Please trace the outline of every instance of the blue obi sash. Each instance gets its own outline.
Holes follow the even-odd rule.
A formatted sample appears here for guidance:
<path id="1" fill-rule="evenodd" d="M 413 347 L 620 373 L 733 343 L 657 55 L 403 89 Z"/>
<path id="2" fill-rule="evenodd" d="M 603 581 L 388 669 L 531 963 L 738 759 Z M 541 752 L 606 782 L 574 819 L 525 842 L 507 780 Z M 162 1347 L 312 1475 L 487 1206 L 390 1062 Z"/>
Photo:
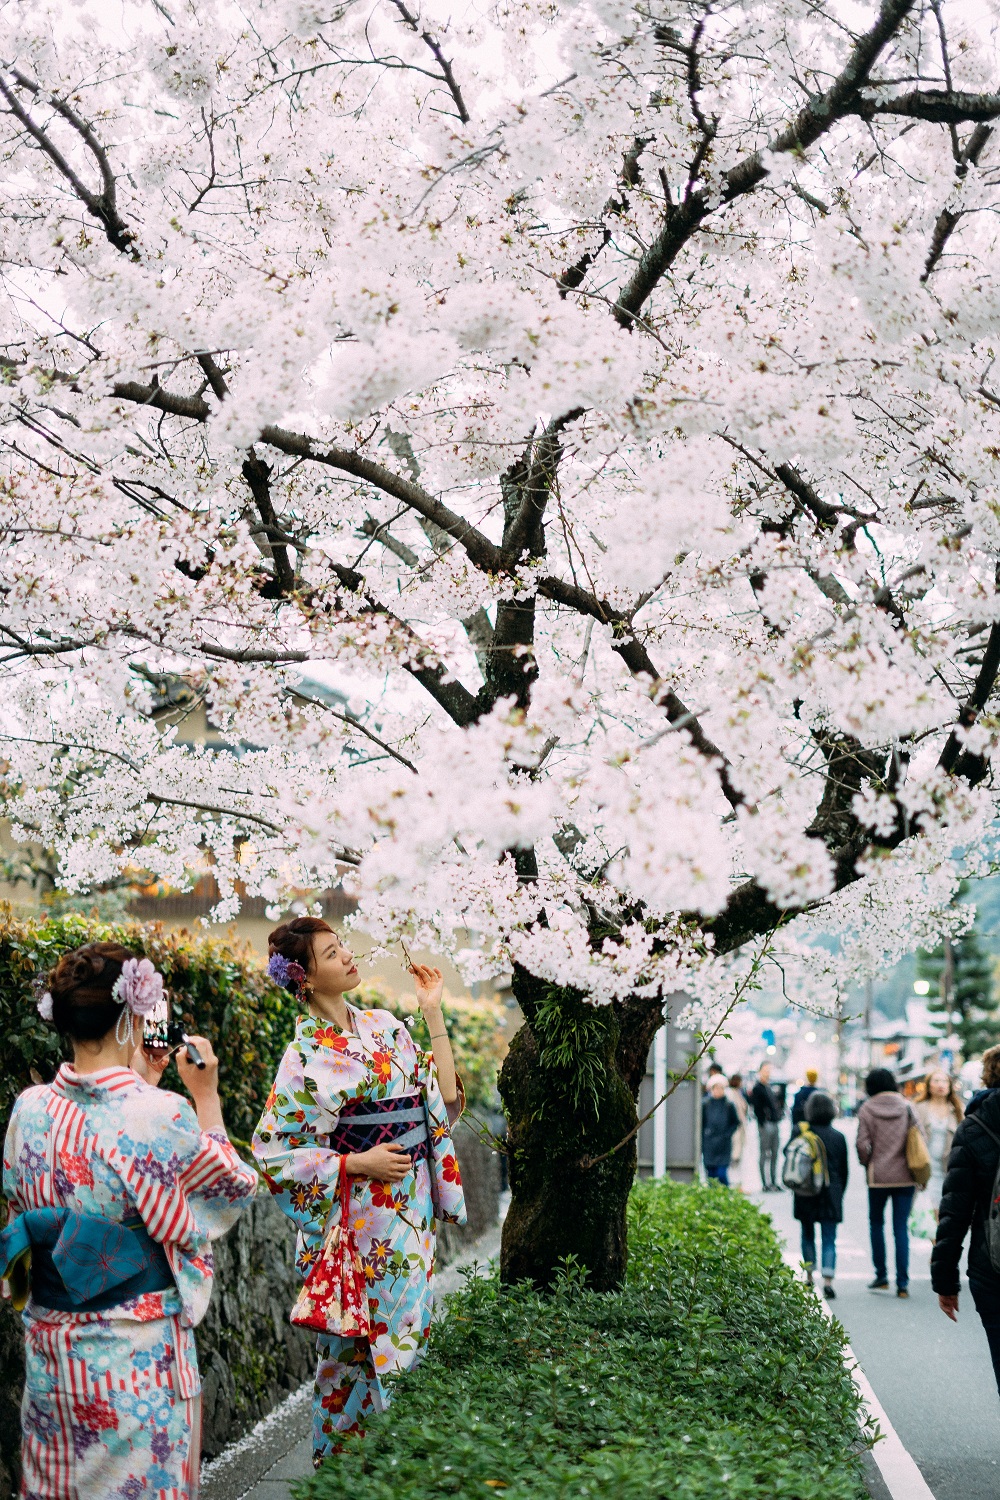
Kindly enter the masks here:
<path id="1" fill-rule="evenodd" d="M 0 1234 L 0 1276 L 9 1279 L 14 1306 L 19 1310 L 24 1307 L 30 1294 L 39 1307 L 70 1312 L 102 1312 L 138 1296 L 170 1289 L 176 1285 L 163 1246 L 151 1238 L 138 1214 L 119 1222 L 60 1206 L 29 1209 L 14 1219 Z"/>
<path id="2" fill-rule="evenodd" d="M 340 1154 L 359 1153 L 379 1144 L 393 1143 L 408 1151 L 413 1161 L 427 1160 L 429 1155 L 429 1140 L 424 1099 L 421 1093 L 379 1100 L 363 1098 L 348 1101 L 340 1108 L 338 1124 L 330 1136 L 330 1148 Z"/>

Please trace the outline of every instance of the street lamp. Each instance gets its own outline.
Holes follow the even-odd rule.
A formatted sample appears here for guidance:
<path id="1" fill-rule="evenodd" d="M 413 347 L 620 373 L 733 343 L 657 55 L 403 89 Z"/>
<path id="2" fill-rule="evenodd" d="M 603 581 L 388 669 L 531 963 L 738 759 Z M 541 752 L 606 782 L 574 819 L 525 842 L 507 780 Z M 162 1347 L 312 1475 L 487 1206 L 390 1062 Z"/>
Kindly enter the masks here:
<path id="1" fill-rule="evenodd" d="M 927 996 L 930 992 L 931 986 L 929 981 L 921 979 L 913 981 L 913 992 L 919 996 Z"/>

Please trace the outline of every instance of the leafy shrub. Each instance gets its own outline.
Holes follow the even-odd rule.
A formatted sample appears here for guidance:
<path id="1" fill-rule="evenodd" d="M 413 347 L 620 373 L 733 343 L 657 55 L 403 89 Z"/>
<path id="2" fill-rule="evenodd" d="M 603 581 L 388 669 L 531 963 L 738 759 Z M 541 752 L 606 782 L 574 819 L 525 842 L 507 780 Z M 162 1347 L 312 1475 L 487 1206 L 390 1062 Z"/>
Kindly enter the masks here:
<path id="1" fill-rule="evenodd" d="M 494 1103 L 497 1073 L 504 1054 L 506 1017 L 504 1007 L 495 1000 L 444 996 L 443 1011 L 455 1057 L 456 1067 L 465 1087 L 467 1103 L 474 1110 L 488 1108 Z M 431 1044 L 426 1023 L 413 997 L 393 996 L 374 983 L 364 983 L 352 995 L 352 1001 L 362 1007 L 384 1009 L 406 1022 L 419 1046 L 429 1049 Z"/>
<path id="2" fill-rule="evenodd" d="M 636 1187 L 630 1205 L 630 1267 L 626 1287 L 617 1294 L 593 1294 L 570 1265 L 551 1296 L 542 1297 L 528 1286 L 501 1290 L 496 1279 L 470 1280 L 433 1331 L 429 1355 L 419 1370 L 401 1380 L 391 1410 L 372 1420 L 365 1439 L 348 1439 L 343 1452 L 293 1491 L 302 1500 L 394 1500 L 494 1493 L 515 1500 L 564 1500 L 567 1496 L 638 1500 L 768 1496 L 768 1500 L 860 1500 L 866 1493 L 859 1461 L 858 1397 L 842 1362 L 843 1329 L 823 1316 L 812 1296 L 784 1265 L 770 1223 L 746 1200 L 721 1188 L 664 1184 Z"/>
<path id="3" fill-rule="evenodd" d="M 218 938 L 164 930 L 160 924 L 110 923 L 72 913 L 32 921 L 14 921 L 8 912 L 0 917 L 0 1134 L 4 1131 L 16 1095 L 31 1083 L 31 1068 L 47 1081 L 63 1059 L 59 1038 L 52 1026 L 38 1017 L 31 986 L 35 976 L 50 969 L 64 951 L 101 938 L 117 941 L 150 958 L 164 975 L 174 1014 L 192 1032 L 208 1037 L 220 1058 L 220 1091 L 226 1122 L 237 1144 L 249 1142 L 283 1051 L 294 1030 L 296 1007 L 286 992 L 274 986 L 249 948 Z M 183 1091 L 172 1065 L 165 1076 L 165 1086 Z"/>

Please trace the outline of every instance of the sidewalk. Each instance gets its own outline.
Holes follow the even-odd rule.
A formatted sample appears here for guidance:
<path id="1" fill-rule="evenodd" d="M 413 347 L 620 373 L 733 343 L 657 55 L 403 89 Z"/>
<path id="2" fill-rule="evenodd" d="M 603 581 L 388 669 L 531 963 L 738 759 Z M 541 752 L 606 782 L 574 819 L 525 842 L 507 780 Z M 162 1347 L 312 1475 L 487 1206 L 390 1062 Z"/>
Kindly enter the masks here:
<path id="1" fill-rule="evenodd" d="M 244 1438 L 234 1444 L 202 1471 L 201 1500 L 291 1500 L 291 1484 L 308 1476 L 312 1471 L 311 1410 L 312 1383 L 304 1386 Z M 500 1224 L 479 1239 L 435 1278 L 436 1302 L 461 1287 L 463 1269 L 475 1264 L 483 1270 L 500 1253 Z"/>
<path id="2" fill-rule="evenodd" d="M 864 1174 L 854 1155 L 855 1121 L 837 1121 L 849 1141 L 851 1175 L 845 1202 L 845 1219 L 838 1232 L 837 1297 L 830 1309 L 847 1330 L 855 1355 L 905 1448 L 912 1456 L 936 1500 L 996 1500 L 1000 1493 L 1000 1406 L 986 1339 L 964 1282 L 957 1326 L 941 1314 L 929 1282 L 930 1242 L 911 1239 L 910 1299 L 900 1302 L 893 1291 L 879 1294 L 866 1289 L 872 1277 Z M 748 1193 L 769 1215 L 786 1244 L 789 1263 L 800 1264 L 800 1229 L 793 1216 L 792 1193 L 760 1194 L 756 1160 L 756 1142 L 752 1131 L 744 1172 Z M 890 1275 L 893 1270 L 890 1229 Z"/>

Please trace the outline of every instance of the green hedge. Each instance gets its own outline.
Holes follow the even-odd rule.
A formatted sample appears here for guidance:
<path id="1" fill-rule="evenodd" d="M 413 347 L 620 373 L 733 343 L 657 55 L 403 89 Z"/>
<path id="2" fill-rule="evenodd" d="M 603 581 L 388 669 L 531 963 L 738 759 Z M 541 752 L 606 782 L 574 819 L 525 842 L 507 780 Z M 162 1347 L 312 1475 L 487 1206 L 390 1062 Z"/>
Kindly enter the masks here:
<path id="1" fill-rule="evenodd" d="M 561 1500 L 602 1496 L 610 1500 L 694 1500 L 694 1496 L 781 1500 L 859 1500 L 866 1495 L 859 1454 L 858 1398 L 842 1362 L 843 1329 L 823 1316 L 812 1294 L 785 1267 L 769 1221 L 743 1197 L 717 1186 L 638 1186 L 630 1204 L 630 1272 L 624 1291 L 603 1295 L 587 1291 L 570 1268 L 552 1296 L 542 1297 L 527 1286 L 501 1291 L 495 1279 L 470 1280 L 433 1331 L 429 1356 L 419 1370 L 400 1382 L 392 1408 L 294 1491 L 299 1500 L 428 1500 L 432 1497 L 502 1494 L 508 1500 Z"/>
<path id="2" fill-rule="evenodd" d="M 43 920 L 17 921 L 0 911 L 0 1134 L 4 1133 L 14 1098 L 30 1084 L 32 1067 L 46 1080 L 52 1077 L 62 1057 L 60 1041 L 52 1026 L 38 1016 L 31 987 L 36 974 L 49 970 L 64 951 L 98 939 L 115 940 L 150 958 L 164 975 L 175 1017 L 184 1021 L 191 1032 L 208 1036 L 220 1060 L 220 1090 L 226 1122 L 236 1142 L 246 1145 L 255 1127 L 282 1054 L 294 1030 L 296 1007 L 286 992 L 273 984 L 250 949 L 226 940 L 164 929 L 160 924 L 108 923 L 71 913 Z M 172 1065 L 165 1078 L 166 1086 L 183 1091 Z"/>

